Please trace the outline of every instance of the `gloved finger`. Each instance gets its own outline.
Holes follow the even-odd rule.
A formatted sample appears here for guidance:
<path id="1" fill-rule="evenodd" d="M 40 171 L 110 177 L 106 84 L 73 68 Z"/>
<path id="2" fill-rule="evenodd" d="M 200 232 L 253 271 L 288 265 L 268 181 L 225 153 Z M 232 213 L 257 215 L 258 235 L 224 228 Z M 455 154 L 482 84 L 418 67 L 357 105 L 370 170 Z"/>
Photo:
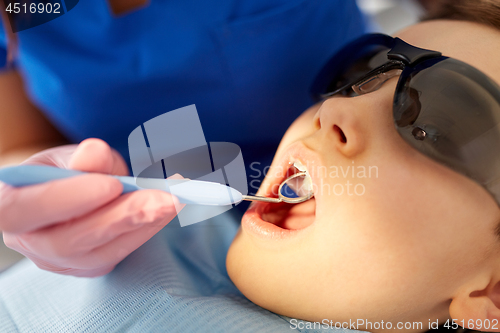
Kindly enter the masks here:
<path id="1" fill-rule="evenodd" d="M 176 216 L 172 215 L 157 220 L 153 223 L 143 225 L 139 230 L 132 231 L 124 233 L 101 247 L 96 248 L 80 257 L 64 258 L 59 258 L 56 263 L 49 259 L 49 261 L 41 258 L 26 247 L 26 243 L 22 241 L 18 235 L 4 233 L 4 242 L 34 262 L 39 268 L 60 274 L 83 277 L 95 277 L 104 275 L 112 271 L 117 264 L 151 238 Z"/>
<path id="2" fill-rule="evenodd" d="M 79 258 L 73 259 L 70 266 L 64 265 L 62 266 L 51 262 L 41 258 L 37 255 L 29 250 L 27 248 L 22 240 L 20 235 L 7 233 L 3 233 L 4 243 L 9 247 L 22 254 L 33 262 L 38 268 L 45 270 L 64 275 L 68 275 L 82 277 L 92 277 L 101 276 L 106 274 L 113 270 L 118 261 L 111 265 L 101 266 L 96 266 L 94 262 L 91 268 L 72 268 L 73 264 L 78 263 Z"/>
<path id="3" fill-rule="evenodd" d="M 78 146 L 76 143 L 71 145 L 65 145 L 47 149 L 33 155 L 21 163 L 22 166 L 27 164 L 32 165 L 43 165 L 54 166 L 62 168 L 67 168 L 68 163 Z"/>
<path id="4" fill-rule="evenodd" d="M 154 223 L 143 226 L 138 230 L 122 234 L 112 241 L 96 249 L 75 261 L 77 264 L 77 268 L 95 267 L 98 262 L 101 267 L 108 267 L 113 266 L 120 262 L 130 254 L 154 236 L 173 219 L 175 215 L 171 216 L 167 216 L 154 222 Z"/>
<path id="5" fill-rule="evenodd" d="M 38 260 L 32 260 L 40 269 L 47 270 L 58 274 L 65 275 L 69 275 L 79 277 L 97 277 L 105 275 L 111 272 L 115 267 L 117 263 L 113 265 L 109 265 L 107 266 L 90 269 L 84 269 L 68 268 L 56 266 L 44 263 Z"/>
<path id="6" fill-rule="evenodd" d="M 167 217 L 171 220 L 176 214 L 174 203 L 177 199 L 168 193 L 157 190 L 142 190 L 123 195 L 107 205 L 91 213 L 68 222 L 62 223 L 21 235 L 19 237 L 28 252 L 36 253 L 40 257 L 62 266 L 71 264 L 72 258 L 82 256 L 93 251 L 93 250 L 110 242 L 124 233 L 135 231 L 148 224 L 155 224 L 157 220 Z"/>
<path id="7" fill-rule="evenodd" d="M 65 246 L 53 249 L 51 254 L 47 253 L 47 248 L 43 249 L 45 253 L 33 247 L 34 244 L 41 246 L 53 245 L 53 242 L 45 242 L 39 233 L 36 238 L 41 242 L 34 241 L 33 238 L 27 238 L 23 235 L 19 236 L 11 234 L 4 235 L 4 241 L 8 246 L 25 255 L 38 265 L 40 268 L 64 274 L 75 275 L 76 271 L 67 270 L 66 267 L 70 267 L 74 270 L 90 271 L 86 273 L 79 272 L 77 276 L 96 276 L 108 273 L 108 269 L 113 267 L 127 256 L 134 251 L 152 237 L 174 218 L 176 214 L 171 214 L 157 220 L 141 225 L 137 229 L 122 233 L 105 244 L 79 256 L 68 256 L 72 251 L 64 251 L 72 248 L 69 246 Z"/>
<path id="8" fill-rule="evenodd" d="M 124 176 L 129 174 L 127 166 L 124 160 L 118 152 L 110 147 L 107 143 L 99 139 L 92 138 L 85 140 L 78 144 L 60 146 L 48 149 L 33 155 L 22 163 L 22 165 L 29 164 L 56 166 L 61 168 L 117 175 L 122 175 Z"/>
<path id="9" fill-rule="evenodd" d="M 127 165 L 124 159 L 116 150 L 112 149 L 113 165 L 112 169 L 110 174 L 114 175 L 123 176 L 128 176 L 130 175 L 128 166 Z"/>
<path id="10" fill-rule="evenodd" d="M 71 258 L 71 264 L 73 268 L 85 270 L 88 269 L 93 270 L 83 273 L 86 275 L 77 275 L 92 277 L 107 274 L 118 263 L 146 242 L 151 238 L 170 222 L 186 204 L 180 204 L 175 196 L 172 196 L 173 203 L 176 203 L 177 211 L 171 214 L 168 214 L 161 218 L 157 219 L 150 223 L 141 223 L 139 229 L 134 230 L 123 233 L 114 239 L 99 247 L 94 248 L 90 253 L 87 253 L 79 258 Z M 96 265 L 100 265 L 98 269 L 95 269 Z M 180 175 L 175 178 L 183 178 Z"/>
<path id="11" fill-rule="evenodd" d="M 116 264 L 93 268 L 91 269 L 83 269 L 68 267 L 64 267 L 53 264 L 46 261 L 40 258 L 29 252 L 25 254 L 23 252 L 19 251 L 22 255 L 23 254 L 32 261 L 35 265 L 41 269 L 59 274 L 66 275 L 81 277 L 95 277 L 105 275 L 112 271 L 116 265 Z"/>
<path id="12" fill-rule="evenodd" d="M 58 222 L 73 219 L 89 213 L 115 199 L 121 194 L 123 187 L 118 180 L 105 175 L 95 174 L 88 174 L 49 182 L 41 184 L 17 188 L 2 184 L 0 191 L 0 230 L 6 232 L 19 233 L 26 232 L 45 227 Z"/>
<path id="13" fill-rule="evenodd" d="M 125 162 L 121 156 L 104 141 L 95 138 L 85 140 L 80 143 L 72 155 L 67 165 L 67 168 L 77 170 L 88 172 L 94 172 L 118 175 L 128 175 L 128 169 Z"/>

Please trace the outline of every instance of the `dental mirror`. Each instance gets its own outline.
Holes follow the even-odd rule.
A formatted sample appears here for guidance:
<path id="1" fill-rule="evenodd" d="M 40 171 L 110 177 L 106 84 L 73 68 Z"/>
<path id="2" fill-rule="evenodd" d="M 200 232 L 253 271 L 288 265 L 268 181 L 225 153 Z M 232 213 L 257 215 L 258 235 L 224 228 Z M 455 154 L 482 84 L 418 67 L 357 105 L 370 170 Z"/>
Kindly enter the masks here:
<path id="1" fill-rule="evenodd" d="M 313 197 L 314 195 L 312 188 L 312 182 L 310 177 L 305 171 L 301 171 L 297 173 L 290 176 L 283 181 L 280 185 L 278 191 L 278 198 L 273 198 L 256 196 L 244 195 L 243 200 L 257 201 L 261 201 L 275 203 L 284 202 L 292 204 L 295 204 L 303 202 Z"/>

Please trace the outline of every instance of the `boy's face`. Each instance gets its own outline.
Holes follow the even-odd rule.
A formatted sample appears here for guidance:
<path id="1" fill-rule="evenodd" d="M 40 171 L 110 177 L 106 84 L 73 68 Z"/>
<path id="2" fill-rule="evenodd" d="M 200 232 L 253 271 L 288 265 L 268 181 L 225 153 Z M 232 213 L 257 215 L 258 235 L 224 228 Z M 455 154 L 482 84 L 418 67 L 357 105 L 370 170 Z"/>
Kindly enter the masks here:
<path id="1" fill-rule="evenodd" d="M 259 194 L 270 195 L 281 180 L 290 162 L 297 160 L 307 166 L 314 183 L 315 198 L 299 205 L 254 203 L 242 219 L 242 226 L 232 244 L 227 257 L 228 273 L 235 284 L 251 301 L 276 313 L 312 321 L 327 319 L 340 322 L 361 319 L 376 322 L 421 321 L 425 331 L 429 320 L 449 319 L 450 303 L 474 281 L 486 288 L 490 281 L 477 282 L 477 273 L 488 269 L 497 258 L 499 241 L 495 231 L 500 215 L 497 203 L 480 185 L 425 156 L 409 146 L 396 132 L 392 116 L 392 104 L 397 77 L 385 83 L 379 90 L 353 98 L 332 98 L 308 110 L 292 124 L 283 139 Z M 495 55 L 500 53 L 499 33 L 489 28 L 465 22 L 432 21 L 415 25 L 397 35 L 412 45 L 435 50 L 468 63 L 500 82 L 500 66 Z"/>

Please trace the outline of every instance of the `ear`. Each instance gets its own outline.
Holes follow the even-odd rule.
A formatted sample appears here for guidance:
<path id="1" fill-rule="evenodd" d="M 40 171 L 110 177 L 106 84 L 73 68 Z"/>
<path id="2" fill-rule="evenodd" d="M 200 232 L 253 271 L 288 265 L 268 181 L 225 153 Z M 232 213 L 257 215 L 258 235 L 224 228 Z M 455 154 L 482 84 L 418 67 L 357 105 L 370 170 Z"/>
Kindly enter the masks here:
<path id="1" fill-rule="evenodd" d="M 450 316 L 456 323 L 462 327 L 486 332 L 500 332 L 500 277 L 486 279 L 484 275 L 483 277 L 471 282 L 463 287 L 453 298 L 449 308 Z"/>

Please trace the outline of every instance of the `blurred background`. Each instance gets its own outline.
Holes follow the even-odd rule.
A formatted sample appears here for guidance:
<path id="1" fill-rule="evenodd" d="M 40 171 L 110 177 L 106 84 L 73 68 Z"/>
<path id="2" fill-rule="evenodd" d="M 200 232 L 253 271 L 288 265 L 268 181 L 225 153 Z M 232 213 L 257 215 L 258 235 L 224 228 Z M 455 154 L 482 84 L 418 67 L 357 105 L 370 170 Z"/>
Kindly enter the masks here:
<path id="1" fill-rule="evenodd" d="M 400 29 L 417 22 L 424 13 L 423 2 L 427 6 L 431 6 L 434 0 L 356 0 L 358 5 L 368 18 L 371 23 L 370 30 L 373 32 L 382 32 L 388 34 L 392 34 Z M 0 238 L 0 272 L 4 270 L 18 261 L 23 258 L 23 256 L 5 246 Z"/>
<path id="2" fill-rule="evenodd" d="M 356 0 L 358 6 L 369 18 L 372 23 L 371 30 L 374 32 L 382 32 L 388 34 L 392 34 L 404 27 L 418 22 L 419 18 L 423 16 L 424 12 L 423 4 L 432 4 L 432 0 L 419 0 L 421 1 L 413 0 Z"/>

